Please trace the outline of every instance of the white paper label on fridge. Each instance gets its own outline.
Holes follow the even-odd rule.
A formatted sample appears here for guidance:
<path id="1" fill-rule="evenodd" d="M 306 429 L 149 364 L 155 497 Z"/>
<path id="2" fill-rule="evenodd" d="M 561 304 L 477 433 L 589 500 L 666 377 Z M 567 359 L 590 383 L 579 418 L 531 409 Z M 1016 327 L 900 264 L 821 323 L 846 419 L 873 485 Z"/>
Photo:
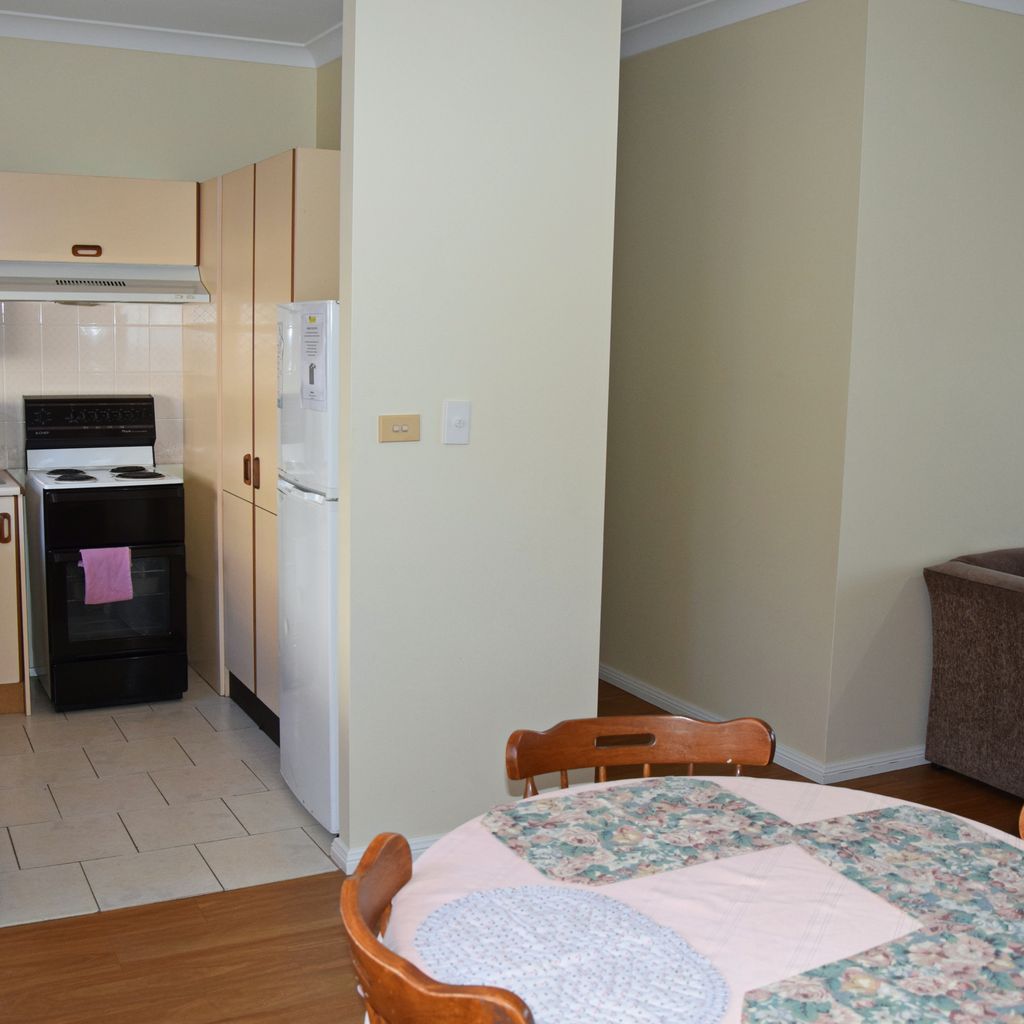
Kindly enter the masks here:
<path id="1" fill-rule="evenodd" d="M 302 332 L 300 348 L 301 357 L 300 368 L 301 381 L 300 392 L 300 403 L 302 408 L 321 411 L 326 409 L 326 356 L 323 325 L 318 314 L 305 314 L 302 319 Z"/>

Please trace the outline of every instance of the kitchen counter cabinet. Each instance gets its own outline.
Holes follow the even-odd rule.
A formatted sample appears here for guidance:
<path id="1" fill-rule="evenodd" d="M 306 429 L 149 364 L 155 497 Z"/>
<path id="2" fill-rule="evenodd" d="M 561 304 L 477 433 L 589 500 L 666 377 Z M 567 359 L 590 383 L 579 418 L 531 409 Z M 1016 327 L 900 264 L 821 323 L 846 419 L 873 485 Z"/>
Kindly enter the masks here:
<path id="1" fill-rule="evenodd" d="M 0 261 L 47 261 L 112 264 L 195 265 L 197 254 L 197 183 L 187 182 L 72 175 L 1 172 L 0 177 Z"/>
<path id="2" fill-rule="evenodd" d="M 27 606 L 25 588 L 24 537 L 23 532 L 24 512 L 21 488 L 7 472 L 0 470 L 0 714 L 21 713 L 28 710 L 27 695 L 28 668 L 27 663 Z"/>

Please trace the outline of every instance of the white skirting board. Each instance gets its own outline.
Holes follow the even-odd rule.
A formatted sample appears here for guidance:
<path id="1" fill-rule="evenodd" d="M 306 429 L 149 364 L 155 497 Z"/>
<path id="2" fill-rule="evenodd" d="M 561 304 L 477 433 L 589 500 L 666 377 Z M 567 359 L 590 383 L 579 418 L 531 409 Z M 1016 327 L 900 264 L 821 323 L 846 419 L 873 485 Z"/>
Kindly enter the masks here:
<path id="1" fill-rule="evenodd" d="M 827 764 L 778 742 L 775 759 L 776 763 L 814 782 L 829 784 L 929 763 L 924 757 L 924 745 L 912 748 Z M 721 721 L 722 717 L 684 701 L 669 693 L 607 665 L 600 664 L 600 678 L 668 712 L 709 721 Z M 353 872 L 366 849 L 366 845 L 350 848 L 339 837 L 334 839 L 330 851 L 331 860 L 349 875 Z M 414 860 L 443 836 L 429 835 L 409 839 Z"/>
<path id="2" fill-rule="evenodd" d="M 350 848 L 340 837 L 336 837 L 331 844 L 329 856 L 334 863 L 346 874 L 352 874 L 369 844 Z M 443 834 L 424 836 L 409 839 L 413 860 L 415 860 L 424 852 L 437 841 L 442 838 Z"/>
<path id="3" fill-rule="evenodd" d="M 782 743 L 777 743 L 775 762 L 815 782 L 829 784 L 929 763 L 924 756 L 924 745 L 830 764 L 810 757 Z M 721 721 L 722 717 L 684 701 L 652 685 L 602 663 L 600 667 L 600 678 L 670 713 L 711 721 Z"/>

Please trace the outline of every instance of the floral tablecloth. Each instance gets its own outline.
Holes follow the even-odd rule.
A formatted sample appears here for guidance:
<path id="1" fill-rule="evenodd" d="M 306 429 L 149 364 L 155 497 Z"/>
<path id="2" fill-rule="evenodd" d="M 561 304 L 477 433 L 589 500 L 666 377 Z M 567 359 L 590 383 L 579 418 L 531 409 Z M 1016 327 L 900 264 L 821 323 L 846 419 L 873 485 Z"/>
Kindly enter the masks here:
<path id="1" fill-rule="evenodd" d="M 1004 834 L 937 811 L 858 791 L 773 780 L 718 777 L 638 780 L 557 791 L 498 808 L 445 836 L 418 860 L 412 880 L 396 900 L 387 939 L 395 950 L 429 970 L 416 945 L 416 931 L 432 912 L 470 893 L 526 885 L 568 886 L 599 891 L 673 930 L 721 973 L 730 993 L 721 1021 L 766 1024 L 785 1021 L 850 1022 L 1002 1021 L 1024 1023 L 1024 844 Z"/>

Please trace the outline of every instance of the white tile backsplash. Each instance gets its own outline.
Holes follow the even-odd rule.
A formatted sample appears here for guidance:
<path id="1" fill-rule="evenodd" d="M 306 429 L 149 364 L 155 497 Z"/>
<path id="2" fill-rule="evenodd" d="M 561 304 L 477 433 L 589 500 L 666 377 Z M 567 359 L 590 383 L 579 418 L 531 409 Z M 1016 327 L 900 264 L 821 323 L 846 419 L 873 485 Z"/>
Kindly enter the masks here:
<path id="1" fill-rule="evenodd" d="M 178 305 L 110 304 L 87 306 L 5 301 L 0 304 L 0 468 L 17 468 L 25 466 L 23 410 L 23 396 L 39 394 L 154 394 L 157 408 L 157 461 L 180 462 L 183 456 L 182 363 L 182 309 Z"/>
<path id="2" fill-rule="evenodd" d="M 79 363 L 81 373 L 90 373 L 113 372 L 115 364 L 114 351 L 114 328 L 106 325 L 81 325 L 76 328 L 78 333 Z"/>

